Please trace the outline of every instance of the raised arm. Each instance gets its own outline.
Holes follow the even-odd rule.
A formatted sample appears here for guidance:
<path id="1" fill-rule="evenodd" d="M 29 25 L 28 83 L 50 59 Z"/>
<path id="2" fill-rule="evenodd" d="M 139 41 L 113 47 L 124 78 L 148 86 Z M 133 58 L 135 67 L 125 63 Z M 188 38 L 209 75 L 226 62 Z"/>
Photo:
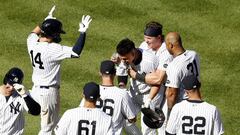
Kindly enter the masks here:
<path id="1" fill-rule="evenodd" d="M 83 15 L 82 18 L 82 22 L 80 22 L 79 27 L 80 36 L 79 37 L 77 40 L 77 41 L 73 47 L 72 51 L 73 49 L 73 53 L 74 52 L 79 56 L 81 53 L 84 47 L 86 35 L 86 30 L 88 29 L 89 25 L 92 20 L 90 16 L 88 14 L 87 16 Z M 76 57 L 74 56 L 72 55 L 72 57 Z"/>

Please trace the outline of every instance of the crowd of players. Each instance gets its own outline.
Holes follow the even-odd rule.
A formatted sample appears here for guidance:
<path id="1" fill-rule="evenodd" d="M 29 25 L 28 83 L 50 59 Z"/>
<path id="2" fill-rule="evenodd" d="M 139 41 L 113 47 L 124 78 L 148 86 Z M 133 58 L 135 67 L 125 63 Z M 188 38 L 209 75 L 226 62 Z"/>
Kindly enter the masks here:
<path id="1" fill-rule="evenodd" d="M 135 135 L 169 135 L 176 134 L 180 135 L 187 134 L 219 135 L 224 133 L 224 131 L 219 112 L 216 107 L 202 100 L 200 92 L 200 64 L 198 54 L 192 50 L 186 50 L 183 46 L 180 34 L 176 32 L 170 32 L 166 34 L 166 38 L 162 33 L 162 26 L 159 22 L 152 21 L 146 24 L 144 32 L 144 42 L 137 48 L 132 40 L 126 38 L 120 41 L 116 47 L 116 51 L 110 60 L 103 60 L 100 64 L 99 70 L 102 80 L 101 84 L 90 82 L 86 83 L 83 88 L 83 98 L 80 104 L 77 108 L 67 110 L 59 120 L 60 92 L 60 67 L 63 60 L 69 58 L 79 58 L 85 44 L 86 32 L 92 20 L 89 15 L 83 16 L 79 26 L 79 30 L 80 34 L 77 41 L 73 47 L 64 46 L 60 44 L 61 40 L 60 34 L 66 34 L 62 27 L 62 23 L 53 16 L 55 5 L 49 13 L 41 25 L 34 28 L 27 38 L 27 45 L 28 51 L 32 64 L 33 72 L 32 76 L 33 86 L 30 93 L 22 84 L 24 76 L 23 70 L 16 67 L 9 70 L 4 77 L 3 83 L 0 87 L 0 135 L 18 135 L 23 134 L 24 126 L 24 117 L 23 112 L 25 111 L 33 115 L 41 115 L 41 128 L 38 135 L 51 135 L 54 133 L 58 135 L 121 135 L 124 128 L 126 134 Z M 159 127 L 153 121 L 149 121 L 141 112 L 141 108 L 149 108 L 154 111 L 161 110 L 164 114 L 165 119 Z M 138 113 L 141 113 L 141 130 L 136 124 Z M 117 78 L 118 86 L 114 86 L 115 75 Z"/>

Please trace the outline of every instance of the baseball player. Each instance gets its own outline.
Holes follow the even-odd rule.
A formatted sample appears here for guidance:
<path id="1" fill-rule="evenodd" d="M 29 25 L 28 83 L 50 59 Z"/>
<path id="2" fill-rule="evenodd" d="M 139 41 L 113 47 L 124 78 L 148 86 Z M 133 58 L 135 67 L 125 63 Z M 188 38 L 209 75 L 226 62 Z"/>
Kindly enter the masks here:
<path id="1" fill-rule="evenodd" d="M 97 102 L 97 107 L 101 108 L 102 110 L 103 111 L 112 117 L 113 124 L 113 128 L 116 135 L 120 135 L 122 132 L 122 128 L 125 122 L 125 119 L 127 119 L 129 123 L 135 123 L 136 121 L 137 113 L 135 109 L 132 101 L 130 97 L 125 89 L 117 88 L 119 87 L 114 86 L 114 80 L 116 71 L 114 62 L 113 62 L 109 60 L 106 60 L 101 62 L 100 71 L 102 80 L 102 84 L 100 86 L 100 95 L 101 95 L 98 101 Z M 140 135 L 141 134 L 140 130 L 136 127 L 136 131 L 135 129 L 136 134 Z"/>
<path id="2" fill-rule="evenodd" d="M 158 60 L 156 56 L 150 52 L 143 50 L 135 48 L 134 42 L 128 39 L 122 39 L 118 44 L 116 50 L 119 55 L 120 59 L 124 61 L 126 63 L 130 65 L 130 68 L 134 69 L 136 71 L 140 74 L 153 72 L 157 69 L 158 65 Z M 130 80 L 130 94 L 135 105 L 137 112 L 139 112 L 142 106 L 148 108 L 150 107 L 151 109 L 155 110 L 155 108 L 160 106 L 160 102 L 159 100 L 160 96 L 159 91 L 159 86 L 152 86 L 145 83 L 132 78 Z M 150 134 L 151 132 L 155 132 L 155 131 L 149 128 L 143 123 L 142 119 L 143 115 L 141 115 L 141 121 L 142 131 L 144 135 Z"/>
<path id="3" fill-rule="evenodd" d="M 223 125 L 221 121 L 220 114 L 218 110 L 215 106 L 203 101 L 201 98 L 200 89 L 201 84 L 200 83 L 195 75 L 191 75 L 186 77 L 182 80 L 183 88 L 184 88 L 188 97 L 188 99 L 174 105 L 169 118 L 166 130 L 166 134 L 168 134 L 173 135 L 171 134 L 180 135 L 197 134 L 206 135 L 220 135 L 224 133 Z"/>
<path id="4" fill-rule="evenodd" d="M 40 113 L 40 105 L 30 97 L 22 83 L 24 76 L 24 75 L 21 69 L 14 67 L 9 70 L 6 74 L 3 81 L 4 84 L 0 86 L 0 134 L 3 135 L 22 135 L 24 130 L 24 122 L 25 124 L 24 117 L 24 113 L 25 111 L 33 115 L 39 115 Z"/>
<path id="5" fill-rule="evenodd" d="M 161 108 L 166 116 L 167 114 L 167 109 L 165 99 L 165 92 L 166 88 L 164 84 L 165 83 L 166 75 L 166 71 L 168 64 L 172 61 L 173 57 L 168 51 L 166 47 L 166 45 L 164 41 L 164 36 L 162 33 L 162 25 L 159 23 L 155 21 L 151 21 L 146 24 L 144 32 L 144 40 L 139 47 L 141 49 L 150 51 L 155 55 L 157 56 L 159 62 L 157 70 L 151 73 L 147 74 L 140 74 L 130 69 L 129 72 L 131 77 L 140 81 L 141 81 L 141 78 L 144 78 L 144 82 L 151 85 L 161 85 L 160 89 L 159 93 L 160 91 L 161 99 L 160 97 Z M 159 129 L 158 130 L 158 134 L 164 135 L 165 133 L 165 129 L 166 121 L 165 124 Z"/>
<path id="6" fill-rule="evenodd" d="M 174 57 L 173 61 L 169 64 L 166 71 L 167 76 L 166 87 L 167 85 L 166 95 L 168 111 L 167 117 L 167 119 L 169 115 L 172 108 L 175 103 L 187 98 L 187 96 L 183 93 L 185 93 L 183 88 L 182 87 L 182 82 L 183 78 L 190 75 L 195 75 L 200 81 L 200 69 L 199 58 L 198 54 L 194 51 L 190 50 L 185 50 L 183 47 L 180 35 L 176 32 L 169 32 L 166 37 L 165 42 L 166 40 L 166 46 L 170 54 Z"/>
<path id="7" fill-rule="evenodd" d="M 50 135 L 54 127 L 57 123 L 59 118 L 58 119 L 59 111 L 59 103 L 60 73 L 60 69 L 61 61 L 67 58 L 78 58 L 81 53 L 84 46 L 85 39 L 86 35 L 86 31 L 92 19 L 91 19 L 89 15 L 82 17 L 82 21 L 79 25 L 80 27 L 79 29 L 80 35 L 76 43 L 73 47 L 63 46 L 59 44 L 61 41 L 61 34 L 65 34 L 62 28 L 62 23 L 58 20 L 52 15 L 55 8 L 55 5 L 51 10 L 48 15 L 43 22 L 40 27 L 38 25 L 27 38 L 27 43 L 28 51 L 32 64 L 33 72 L 32 77 L 33 85 L 31 94 L 36 101 L 41 105 L 41 129 L 38 135 Z"/>
<path id="8" fill-rule="evenodd" d="M 72 109 L 68 110 L 65 112 L 54 130 L 56 135 L 113 135 L 113 129 L 112 124 L 111 117 L 106 114 L 96 107 L 96 102 L 100 95 L 99 85 L 93 82 L 86 83 L 83 89 L 84 105 L 83 107 L 79 107 Z"/>

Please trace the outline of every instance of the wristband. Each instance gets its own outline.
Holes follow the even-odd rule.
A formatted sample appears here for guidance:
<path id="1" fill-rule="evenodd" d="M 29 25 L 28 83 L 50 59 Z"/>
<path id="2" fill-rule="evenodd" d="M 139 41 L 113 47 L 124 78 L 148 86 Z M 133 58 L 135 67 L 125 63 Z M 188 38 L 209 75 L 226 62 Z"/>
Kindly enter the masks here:
<path id="1" fill-rule="evenodd" d="M 146 74 L 145 73 L 139 74 L 137 71 L 136 76 L 135 78 L 140 81 L 143 82 L 145 82 L 145 78 Z"/>

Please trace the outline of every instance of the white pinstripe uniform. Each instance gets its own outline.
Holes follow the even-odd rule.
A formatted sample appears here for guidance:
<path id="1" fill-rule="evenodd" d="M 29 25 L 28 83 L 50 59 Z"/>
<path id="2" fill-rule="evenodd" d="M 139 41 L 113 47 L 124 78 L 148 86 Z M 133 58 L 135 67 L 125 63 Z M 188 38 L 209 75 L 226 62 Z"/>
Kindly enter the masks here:
<path id="1" fill-rule="evenodd" d="M 139 112 L 142 106 L 149 96 L 149 91 L 150 93 L 151 86 L 147 84 L 131 78 L 130 81 L 130 93 L 132 97 L 133 101 L 134 105 L 135 104 L 137 112 Z M 153 72 L 157 69 L 158 65 L 158 58 L 152 53 L 146 50 L 143 50 L 142 53 L 142 60 L 139 65 L 135 65 L 135 67 L 134 67 L 137 71 L 137 72 L 141 74 L 144 73 L 149 73 Z M 156 106 L 160 106 L 160 94 L 158 93 L 152 100 L 150 104 L 150 108 L 154 110 Z M 143 120 L 143 113 L 141 116 L 141 125 L 143 134 L 148 134 L 154 130 L 149 128 L 144 124 Z"/>
<path id="2" fill-rule="evenodd" d="M 125 121 L 125 119 L 132 119 L 137 116 L 137 113 L 135 109 L 132 101 L 126 90 L 118 88 L 119 87 L 113 86 L 104 86 L 100 85 L 100 100 L 97 101 L 97 107 L 102 109 L 102 111 L 103 111 L 112 117 L 113 124 L 113 128 L 115 133 L 115 135 L 119 135 L 121 134 L 123 125 Z"/>
<path id="3" fill-rule="evenodd" d="M 148 47 L 148 45 L 144 40 L 144 43 L 143 41 L 139 47 L 140 48 L 142 48 L 144 50 L 148 50 L 150 51 L 158 57 L 159 64 L 158 65 L 158 70 L 166 71 L 168 64 L 173 60 L 173 56 L 169 53 L 166 47 L 166 46 L 165 42 L 163 42 L 159 49 L 156 51 L 155 51 Z M 165 94 L 165 92 L 166 88 L 164 84 L 162 84 L 160 88 L 160 91 L 159 92 L 161 97 L 160 100 L 160 104 L 163 104 L 162 108 L 161 108 L 163 111 L 166 117 L 167 113 L 167 103 L 166 103 L 164 98 Z M 162 135 L 166 134 L 165 133 L 166 120 L 162 127 L 158 129 L 158 133 Z"/>
<path id="4" fill-rule="evenodd" d="M 199 57 L 195 51 L 190 50 L 186 50 L 185 52 L 180 55 L 176 56 L 173 60 L 168 66 L 166 73 L 167 73 L 167 77 L 166 86 L 169 87 L 178 88 L 180 89 L 178 98 L 178 102 L 179 102 L 183 99 L 185 99 L 187 98 L 185 94 L 184 90 L 182 87 L 181 81 L 182 81 L 184 77 L 188 76 L 193 74 L 197 76 L 199 81 L 200 81 L 200 68 Z"/>
<path id="5" fill-rule="evenodd" d="M 28 112 L 28 108 L 24 100 L 24 99 L 19 96 L 15 90 L 12 95 L 9 97 L 8 101 L 6 101 L 6 97 L 4 96 L 0 93 L 0 134 L 3 135 L 19 135 L 23 134 L 25 120 L 24 122 L 24 113 L 25 111 Z"/>
<path id="6" fill-rule="evenodd" d="M 166 130 L 168 133 L 180 135 L 196 134 L 207 135 L 219 135 L 224 133 L 224 131 L 219 112 L 215 106 L 203 101 L 191 101 L 185 100 L 173 106 L 167 126 Z"/>
<path id="7" fill-rule="evenodd" d="M 36 33 L 31 33 L 28 37 L 27 42 L 28 50 L 32 63 L 33 69 L 32 80 L 34 84 L 32 88 L 31 96 L 41 105 L 41 131 L 38 133 L 46 135 L 51 133 L 54 127 L 57 123 L 59 119 L 59 102 L 60 74 L 60 64 L 63 59 L 67 58 L 71 58 L 71 55 L 78 56 L 72 51 L 72 47 L 62 46 L 56 43 L 38 42 L 39 37 Z"/>
<path id="8" fill-rule="evenodd" d="M 72 109 L 66 111 L 61 118 L 54 131 L 56 135 L 113 135 L 113 129 L 112 124 L 111 117 L 106 114 L 99 109 L 97 108 L 91 108 L 80 107 Z"/>

